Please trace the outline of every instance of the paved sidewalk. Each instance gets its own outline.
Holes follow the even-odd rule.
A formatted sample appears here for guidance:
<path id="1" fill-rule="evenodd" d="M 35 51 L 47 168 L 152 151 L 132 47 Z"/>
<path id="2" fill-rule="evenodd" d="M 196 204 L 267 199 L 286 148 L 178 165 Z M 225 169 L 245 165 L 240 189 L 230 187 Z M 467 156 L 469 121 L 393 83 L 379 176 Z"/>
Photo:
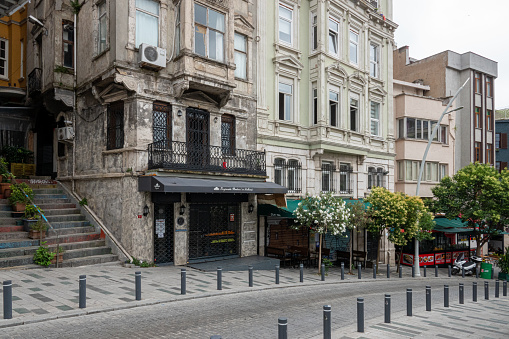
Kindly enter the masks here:
<path id="1" fill-rule="evenodd" d="M 300 283 L 300 269 L 284 268 L 280 269 L 280 285 L 275 285 L 275 271 L 262 270 L 254 272 L 254 287 L 248 287 L 248 271 L 227 271 L 222 273 L 223 290 L 217 291 L 216 272 L 205 272 L 187 267 L 187 295 L 181 295 L 181 267 L 169 266 L 151 268 L 125 267 L 117 265 L 99 265 L 73 268 L 20 270 L 0 270 L 0 281 L 13 280 L 13 319 L 5 320 L 0 316 L 0 328 L 42 321 L 52 319 L 69 317 L 174 301 L 275 288 L 288 288 L 305 285 L 369 282 L 373 280 L 372 269 L 362 270 L 362 280 L 358 280 L 357 272 L 353 275 L 345 274 L 345 280 L 341 281 L 339 268 L 333 267 L 323 283 L 316 269 L 304 269 L 304 283 Z M 87 275 L 87 309 L 79 309 L 79 275 Z M 137 271 L 142 271 L 142 301 L 135 301 L 135 293 L 134 276 Z M 411 269 L 404 268 L 403 279 L 434 279 L 434 270 L 428 270 L 428 277 L 411 278 Z M 385 266 L 380 271 L 377 280 L 387 280 Z M 447 276 L 447 269 L 440 269 L 439 277 L 443 278 Z M 390 280 L 399 279 L 394 267 Z M 463 279 L 459 276 L 451 278 L 451 284 Z M 463 278 L 466 285 L 476 277 Z M 493 294 L 495 282 L 491 280 L 490 293 Z M 479 279 L 479 296 L 482 291 L 482 280 Z M 500 283 L 500 294 L 502 297 L 502 283 Z M 1 304 L 4 297 L 0 297 Z"/>
<path id="2" fill-rule="evenodd" d="M 454 304 L 447 308 L 434 305 L 430 313 L 422 309 L 414 313 L 410 318 L 405 313 L 401 312 L 391 317 L 391 323 L 385 323 L 383 317 L 369 320 L 365 324 L 365 329 L 363 333 L 357 332 L 357 324 L 333 332 L 331 337 L 344 339 L 355 338 L 428 338 L 432 337 L 453 339 L 462 337 L 473 338 L 509 338 L 509 299 L 500 294 L 501 298 L 486 300 L 480 297 L 476 303 L 469 299 L 465 298 L 465 304 Z"/>

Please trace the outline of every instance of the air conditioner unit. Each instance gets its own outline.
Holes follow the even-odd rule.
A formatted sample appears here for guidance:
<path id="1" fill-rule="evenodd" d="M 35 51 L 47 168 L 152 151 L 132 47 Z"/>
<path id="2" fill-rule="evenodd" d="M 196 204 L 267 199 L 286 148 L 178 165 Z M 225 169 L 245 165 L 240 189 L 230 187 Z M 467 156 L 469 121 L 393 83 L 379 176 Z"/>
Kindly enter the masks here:
<path id="1" fill-rule="evenodd" d="M 158 47 L 152 46 L 144 43 L 140 45 L 138 59 L 140 67 L 144 67 L 152 69 L 156 69 L 158 70 L 166 67 L 166 50 Z"/>
<path id="2" fill-rule="evenodd" d="M 57 137 L 58 141 L 70 141 L 74 139 L 74 132 L 73 127 L 63 127 L 57 129 Z"/>
<path id="3" fill-rule="evenodd" d="M 378 0 L 371 0 L 370 2 L 373 7 L 378 8 Z"/>

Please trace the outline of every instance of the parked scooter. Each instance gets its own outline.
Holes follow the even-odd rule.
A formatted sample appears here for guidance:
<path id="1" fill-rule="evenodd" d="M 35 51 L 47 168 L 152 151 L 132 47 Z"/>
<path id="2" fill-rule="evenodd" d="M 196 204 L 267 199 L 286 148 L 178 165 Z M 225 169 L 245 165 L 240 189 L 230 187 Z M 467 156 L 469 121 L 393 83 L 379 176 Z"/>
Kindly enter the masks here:
<path id="1" fill-rule="evenodd" d="M 467 261 L 465 258 L 463 253 L 461 253 L 456 259 L 454 263 L 454 265 L 451 272 L 452 276 L 462 272 L 463 267 L 465 271 L 465 275 L 474 275 L 476 271 L 477 262 L 478 263 L 482 262 L 482 258 L 475 256 L 470 257 L 471 261 Z"/>

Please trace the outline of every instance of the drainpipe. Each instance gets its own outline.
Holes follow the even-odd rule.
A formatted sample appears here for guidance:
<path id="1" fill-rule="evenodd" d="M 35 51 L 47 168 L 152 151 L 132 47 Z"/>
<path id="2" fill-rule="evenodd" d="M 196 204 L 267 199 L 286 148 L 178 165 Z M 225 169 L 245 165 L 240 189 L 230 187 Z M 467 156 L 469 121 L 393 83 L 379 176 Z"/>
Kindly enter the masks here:
<path id="1" fill-rule="evenodd" d="M 74 132 L 76 132 L 76 125 L 77 103 L 76 93 L 77 87 L 77 67 L 78 63 L 77 62 L 77 45 L 78 41 L 77 40 L 77 15 L 78 14 L 74 13 L 74 20 L 73 24 L 74 26 L 73 30 L 74 38 L 73 50 L 74 56 L 74 64 L 73 95 L 73 117 L 72 117 Z M 75 138 L 73 139 L 72 156 L 72 177 L 71 181 L 72 185 L 71 189 L 74 194 L 76 193 L 75 190 L 75 154 L 76 150 L 75 149 L 76 145 L 75 142 Z"/>

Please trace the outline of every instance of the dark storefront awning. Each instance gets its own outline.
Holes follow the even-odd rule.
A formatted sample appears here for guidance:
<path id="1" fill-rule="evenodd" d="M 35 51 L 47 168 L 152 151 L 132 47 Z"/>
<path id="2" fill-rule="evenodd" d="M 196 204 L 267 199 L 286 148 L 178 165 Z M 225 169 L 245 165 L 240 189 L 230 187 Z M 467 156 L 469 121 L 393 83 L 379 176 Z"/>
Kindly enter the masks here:
<path id="1" fill-rule="evenodd" d="M 293 214 L 294 210 L 297 208 L 298 204 L 301 200 L 287 200 L 287 207 L 278 207 L 274 205 L 268 204 L 262 204 L 258 206 L 258 211 L 259 215 L 288 218 L 296 218 Z"/>
<path id="2" fill-rule="evenodd" d="M 138 186 L 139 191 L 154 192 L 166 192 L 203 193 L 254 193 L 277 194 L 283 194 L 287 192 L 287 188 L 270 182 L 250 181 L 222 180 L 202 179 L 178 177 L 150 176 L 143 176 L 139 178 Z"/>
<path id="3" fill-rule="evenodd" d="M 452 220 L 445 218 L 435 218 L 434 220 L 436 224 L 434 228 L 435 231 L 438 231 L 446 233 L 464 233 L 473 232 L 472 228 L 468 227 L 467 223 L 463 223 L 460 218 L 452 219 Z"/>

